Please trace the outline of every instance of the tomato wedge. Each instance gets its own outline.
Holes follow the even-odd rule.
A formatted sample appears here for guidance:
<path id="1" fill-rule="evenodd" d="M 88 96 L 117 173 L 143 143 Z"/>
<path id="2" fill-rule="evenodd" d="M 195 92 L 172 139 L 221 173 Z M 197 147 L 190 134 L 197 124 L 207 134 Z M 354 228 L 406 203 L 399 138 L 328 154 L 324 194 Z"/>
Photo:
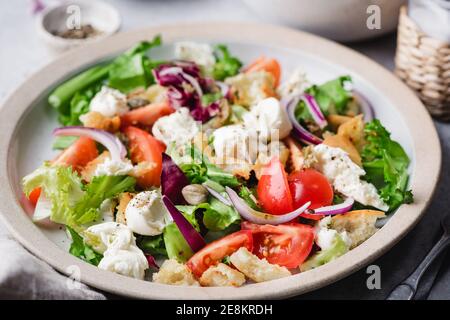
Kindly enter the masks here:
<path id="1" fill-rule="evenodd" d="M 263 56 L 261 56 L 245 68 L 245 72 L 250 72 L 259 71 L 263 70 L 273 75 L 275 80 L 275 86 L 277 87 L 279 84 L 281 76 L 281 67 L 278 61 L 272 58 L 268 58 Z"/>
<path id="2" fill-rule="evenodd" d="M 263 168 L 261 176 L 257 186 L 257 190 L 258 200 L 265 212 L 276 215 L 284 214 L 293 211 L 293 202 L 287 179 L 287 176 L 283 165 L 277 157 L 273 157 L 269 164 L 268 164 Z"/>
<path id="3" fill-rule="evenodd" d="M 191 257 L 186 264 L 196 277 L 200 277 L 210 266 L 215 265 L 222 261 L 225 257 L 230 255 L 242 247 L 246 247 L 249 251 L 253 251 L 253 243 L 252 232 L 249 230 L 240 230 L 225 237 L 210 243 Z"/>
<path id="4" fill-rule="evenodd" d="M 314 240 L 314 230 L 312 226 L 297 223 L 293 223 L 278 225 L 259 225 L 244 221 L 241 225 L 243 230 L 251 230 L 253 234 L 254 248 L 252 252 L 260 258 L 266 258 L 269 263 L 275 264 L 289 268 L 297 268 L 307 258 L 311 251 Z"/>
<path id="5" fill-rule="evenodd" d="M 319 172 L 313 169 L 302 169 L 304 170 L 292 172 L 288 177 L 288 182 L 293 200 L 293 205 L 294 209 L 298 208 L 304 205 L 306 202 L 311 201 L 310 209 L 316 209 L 325 206 L 331 205 L 333 201 L 333 188 L 325 176 Z M 308 219 L 317 220 L 321 219 L 324 216 L 304 213 L 301 216 Z"/>
<path id="6" fill-rule="evenodd" d="M 81 137 L 72 144 L 72 145 L 60 153 L 52 162 L 52 164 L 70 166 L 72 166 L 73 170 L 80 172 L 83 168 L 88 163 L 94 159 L 98 156 L 98 152 L 95 141 L 87 137 Z M 28 198 L 31 203 L 35 206 L 40 196 L 41 192 L 41 188 L 35 188 L 30 194 Z"/>
<path id="7" fill-rule="evenodd" d="M 143 188 L 147 188 L 153 186 L 160 186 L 160 179 L 162 168 L 162 156 L 163 148 L 160 142 L 149 133 L 141 129 L 132 126 L 128 126 L 123 130 L 129 141 L 129 145 L 131 160 L 135 163 L 147 163 L 147 167 L 143 171 L 137 178 L 137 183 Z"/>
<path id="8" fill-rule="evenodd" d="M 98 157 L 98 151 L 96 146 L 96 142 L 92 139 L 87 137 L 81 137 L 74 142 L 71 146 L 66 149 L 58 156 L 52 161 L 52 164 L 61 165 L 72 166 L 73 170 L 80 172 L 87 163 Z"/>
<path id="9" fill-rule="evenodd" d="M 170 105 L 168 101 L 166 101 L 159 103 L 155 103 L 142 107 L 132 110 L 126 113 L 120 117 L 121 121 L 121 126 L 126 127 L 132 125 L 139 125 L 148 127 L 154 124 L 160 117 L 173 113 L 174 109 Z"/>

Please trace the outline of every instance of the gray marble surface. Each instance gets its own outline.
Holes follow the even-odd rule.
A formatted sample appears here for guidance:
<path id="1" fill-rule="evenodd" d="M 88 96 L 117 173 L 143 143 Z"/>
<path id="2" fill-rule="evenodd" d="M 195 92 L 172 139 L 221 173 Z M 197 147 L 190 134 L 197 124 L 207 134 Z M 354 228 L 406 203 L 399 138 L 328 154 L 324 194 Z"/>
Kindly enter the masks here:
<path id="1" fill-rule="evenodd" d="M 381 268 L 381 289 L 369 290 L 366 285 L 367 275 L 365 268 L 350 276 L 327 287 L 296 298 L 297 299 L 384 299 L 393 287 L 414 270 L 442 233 L 438 224 L 448 210 L 450 202 L 448 196 L 450 192 L 450 124 L 436 122 L 443 149 L 443 162 L 442 175 L 433 201 L 425 216 L 411 232 L 391 250 L 374 263 Z M 35 21 L 30 11 L 31 0 L 0 1 L 0 38 L 2 45 L 0 52 L 0 100 L 2 100 L 22 81 L 41 66 L 51 61 L 53 57 L 35 33 Z M 186 21 L 263 21 L 237 0 L 110 0 L 120 11 L 122 18 L 122 30 L 129 30 L 135 28 L 166 23 Z M 435 266 L 436 271 L 428 273 L 423 282 L 419 297 L 425 299 L 450 299 L 450 255 L 442 258 Z M 378 39 L 349 45 L 354 49 L 368 56 L 391 70 L 394 68 L 395 35 L 389 35 Z M 8 233 L 0 223 L 0 235 Z"/>

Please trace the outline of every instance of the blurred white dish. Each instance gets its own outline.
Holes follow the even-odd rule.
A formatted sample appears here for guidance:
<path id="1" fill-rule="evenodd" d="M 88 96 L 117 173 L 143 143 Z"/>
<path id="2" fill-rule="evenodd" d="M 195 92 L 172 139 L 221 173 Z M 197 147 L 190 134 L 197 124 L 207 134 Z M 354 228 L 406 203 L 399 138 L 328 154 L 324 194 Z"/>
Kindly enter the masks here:
<path id="1" fill-rule="evenodd" d="M 57 5 L 51 6 L 47 8 L 38 16 L 37 25 L 37 30 L 40 36 L 50 48 L 58 51 L 62 51 L 85 43 L 97 41 L 113 34 L 120 28 L 121 22 L 120 14 L 114 7 L 107 3 L 102 1 L 77 0 Z M 83 39 L 70 39 L 61 37 L 54 34 L 57 31 L 67 30 L 67 21 L 70 19 L 77 19 L 78 14 L 82 25 L 90 24 L 99 34 Z"/>
<path id="2" fill-rule="evenodd" d="M 313 0 L 243 0 L 253 11 L 262 17 L 274 22 L 294 27 L 326 37 L 338 41 L 355 41 L 375 37 L 390 32 L 396 28 L 398 20 L 399 9 L 407 0 Z M 374 12 L 367 9 L 372 5 L 380 7 L 381 29 L 369 29 L 367 26 L 367 19 Z"/>

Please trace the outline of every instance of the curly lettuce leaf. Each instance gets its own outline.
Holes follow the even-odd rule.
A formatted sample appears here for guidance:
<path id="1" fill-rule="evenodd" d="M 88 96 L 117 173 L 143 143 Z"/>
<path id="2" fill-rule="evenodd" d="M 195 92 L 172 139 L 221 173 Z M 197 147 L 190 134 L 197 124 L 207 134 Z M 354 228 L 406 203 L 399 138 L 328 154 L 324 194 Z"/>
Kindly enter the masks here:
<path id="1" fill-rule="evenodd" d="M 389 211 L 393 211 L 404 203 L 411 203 L 414 199 L 411 191 L 407 190 L 408 176 L 408 168 L 410 161 L 409 157 L 399 143 L 390 139 L 390 133 L 384 128 L 379 120 L 376 119 L 371 122 L 367 123 L 365 127 L 365 135 L 366 143 L 361 153 L 363 165 L 366 172 L 365 179 L 376 186 L 383 201 L 389 205 Z"/>
<path id="2" fill-rule="evenodd" d="M 334 238 L 332 246 L 328 249 L 319 251 L 309 258 L 302 264 L 300 268 L 302 272 L 318 267 L 327 263 L 345 254 L 348 250 L 348 246 L 346 243 L 337 232 Z"/>
<path id="3" fill-rule="evenodd" d="M 82 237 L 74 230 L 70 226 L 66 226 L 72 240 L 71 246 L 70 247 L 69 252 L 73 255 L 95 266 L 97 266 L 100 262 L 103 257 L 103 255 L 93 250 L 89 245 L 85 243 Z"/>
<path id="4" fill-rule="evenodd" d="M 23 178 L 22 183 L 24 192 L 27 196 L 36 188 L 40 187 L 45 195 L 47 199 L 51 201 L 51 214 L 50 218 L 53 222 L 69 225 L 78 224 L 79 221 L 93 221 L 95 216 L 88 212 L 76 212 L 72 209 L 78 201 L 83 197 L 84 193 L 82 189 L 82 183 L 78 174 L 72 171 L 71 167 L 57 166 L 52 166 L 47 162 L 30 174 Z"/>
<path id="5" fill-rule="evenodd" d="M 215 80 L 224 80 L 224 79 L 235 75 L 239 73 L 239 71 L 242 66 L 242 62 L 238 58 L 231 55 L 228 48 L 224 45 L 217 45 L 215 48 L 215 52 L 216 62 L 213 68 L 213 76 Z"/>

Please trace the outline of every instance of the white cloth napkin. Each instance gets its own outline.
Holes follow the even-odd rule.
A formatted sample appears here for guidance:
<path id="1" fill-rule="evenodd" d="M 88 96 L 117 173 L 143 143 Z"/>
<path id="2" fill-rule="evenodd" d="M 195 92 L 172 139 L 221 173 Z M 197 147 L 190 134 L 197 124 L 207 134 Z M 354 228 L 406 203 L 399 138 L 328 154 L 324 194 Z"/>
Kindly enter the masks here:
<path id="1" fill-rule="evenodd" d="M 408 12 L 409 16 L 413 19 L 423 32 L 434 38 L 450 43 L 450 0 L 409 0 Z"/>
<path id="2" fill-rule="evenodd" d="M 68 285 L 69 279 L 57 272 L 48 265 L 35 257 L 25 249 L 9 235 L 0 233 L 0 274 L 0 299 L 93 299 L 102 300 L 106 299 L 104 295 L 92 290 L 84 284 L 73 286 Z"/>

